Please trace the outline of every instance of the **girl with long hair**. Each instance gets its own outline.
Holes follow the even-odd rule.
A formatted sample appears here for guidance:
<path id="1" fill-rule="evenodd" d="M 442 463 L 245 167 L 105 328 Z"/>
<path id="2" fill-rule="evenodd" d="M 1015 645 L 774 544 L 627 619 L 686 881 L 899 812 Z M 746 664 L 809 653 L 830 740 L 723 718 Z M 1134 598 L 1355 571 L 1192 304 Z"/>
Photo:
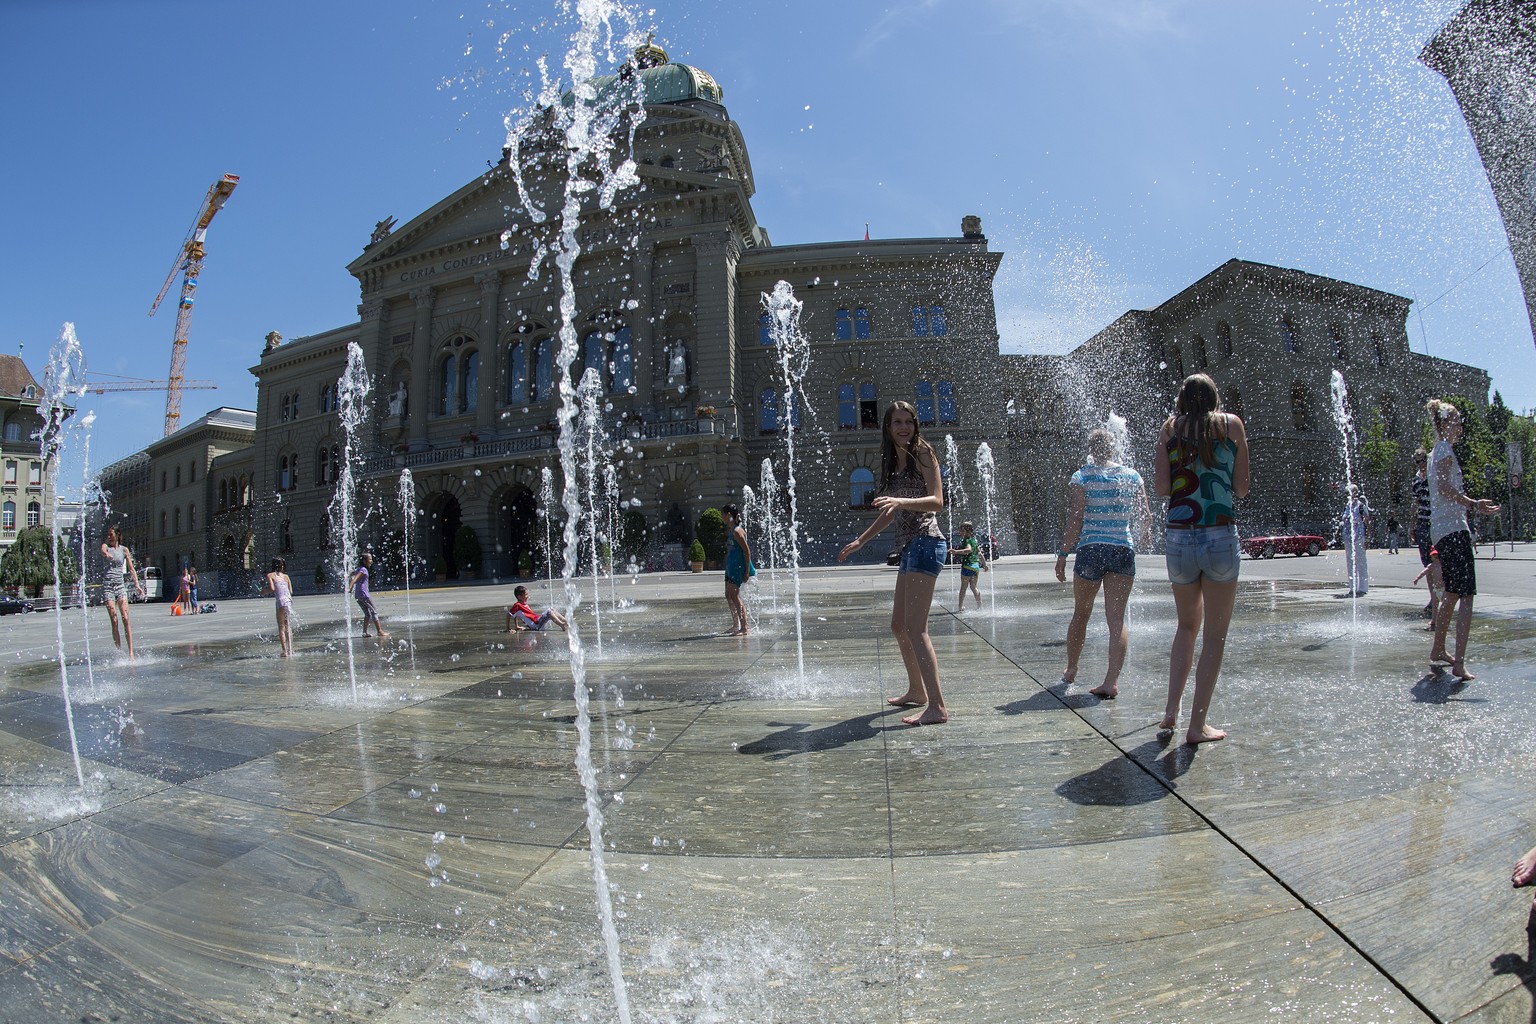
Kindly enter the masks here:
<path id="1" fill-rule="evenodd" d="M 936 452 L 921 436 L 915 406 L 905 401 L 895 401 L 887 408 L 882 424 L 881 469 L 878 493 L 872 502 L 878 517 L 859 537 L 842 548 L 837 557 L 841 563 L 895 521 L 900 555 L 891 624 L 909 681 L 905 693 L 886 702 L 895 707 L 925 706 L 922 712 L 901 718 L 905 724 L 916 726 L 945 723 L 949 716 L 941 693 L 937 657 L 927 628 L 934 588 L 947 560 L 947 543 L 938 525 L 936 513 L 944 508 L 943 488 Z"/>
<path id="2" fill-rule="evenodd" d="M 1171 732 L 1176 726 L 1183 692 L 1194 660 L 1195 642 L 1204 629 L 1185 743 L 1194 744 L 1225 739 L 1226 733 L 1205 723 L 1220 669 L 1234 605 L 1240 566 L 1240 545 L 1234 517 L 1234 499 L 1246 497 L 1249 489 L 1249 453 L 1244 425 L 1238 416 L 1223 411 L 1216 383 L 1206 374 L 1193 374 L 1183 381 L 1172 413 L 1161 427 L 1155 458 L 1155 489 L 1168 499 L 1166 561 L 1176 607 L 1177 627 L 1170 655 L 1168 698 L 1160 728 Z"/>
<path id="3" fill-rule="evenodd" d="M 131 579 L 141 601 L 145 592 L 129 550 L 122 542 L 117 526 L 109 526 L 99 550 L 107 562 L 103 583 L 103 597 L 109 615 L 114 643 L 121 650 L 126 640 L 126 653 L 130 659 L 134 657 L 133 642 L 128 612 L 127 581 Z"/>

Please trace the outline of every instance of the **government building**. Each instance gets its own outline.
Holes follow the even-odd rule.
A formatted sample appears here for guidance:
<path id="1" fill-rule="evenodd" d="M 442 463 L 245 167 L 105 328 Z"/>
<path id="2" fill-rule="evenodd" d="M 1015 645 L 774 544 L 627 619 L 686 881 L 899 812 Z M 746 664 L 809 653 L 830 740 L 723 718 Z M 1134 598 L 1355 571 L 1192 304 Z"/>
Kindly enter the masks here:
<path id="1" fill-rule="evenodd" d="M 1400 503 L 1423 396 L 1456 392 L 1485 403 L 1487 374 L 1408 351 L 1406 299 L 1349 283 L 1233 259 L 1153 310 L 1129 312 L 1064 357 L 1002 354 L 993 291 L 1002 254 L 991 250 L 978 216 L 956 214 L 956 236 L 775 245 L 752 211 L 753 175 L 746 144 L 712 76 L 647 45 L 616 80 L 642 92 L 646 117 L 634 140 L 639 186 L 620 192 L 609 210 L 586 209 L 575 276 L 577 364 L 600 388 L 602 467 L 631 517 L 643 517 L 642 567 L 679 569 L 702 511 L 741 501 L 767 459 L 786 482 L 785 443 L 794 438 L 802 561 L 825 564 L 871 521 L 883 412 L 893 399 L 910 401 L 938 453 L 956 452 L 948 484 L 955 520 L 989 521 L 975 467 L 980 444 L 989 445 L 998 465 L 990 527 L 1003 553 L 1051 551 L 1060 539 L 1064 483 L 1085 452 L 1086 431 L 1116 412 L 1131 424 L 1131 461 L 1150 478 L 1151 445 L 1182 373 L 1208 369 L 1251 425 L 1256 480 L 1248 521 L 1270 528 L 1320 528 L 1338 513 L 1339 449 L 1327 406 L 1330 372 L 1343 371 L 1361 421 L 1377 415 L 1405 448 L 1396 471 L 1368 484 L 1373 503 Z M 339 546 L 328 510 L 344 467 L 359 481 L 358 543 L 381 554 L 381 584 L 399 582 L 400 551 L 408 546 L 419 575 L 507 580 L 542 567 L 547 512 L 559 519 L 558 274 L 547 252 L 554 235 L 527 205 L 552 202 L 565 160 L 559 137 L 536 125 L 519 137 L 516 154 L 404 224 L 383 220 L 349 270 L 359 286 L 358 319 L 321 334 L 287 340 L 269 333 L 255 363 L 256 412 L 220 408 L 103 472 L 103 483 L 141 558 L 169 573 L 192 560 L 210 597 L 251 593 L 271 557 L 282 555 L 298 590 L 337 587 Z M 810 355 L 800 401 L 786 396 L 765 297 L 781 280 L 793 286 Z M 355 343 L 372 378 L 364 423 L 348 457 L 337 385 Z M 861 557 L 883 561 L 888 549 L 875 543 Z M 542 482 L 554 477 L 553 510 Z"/>

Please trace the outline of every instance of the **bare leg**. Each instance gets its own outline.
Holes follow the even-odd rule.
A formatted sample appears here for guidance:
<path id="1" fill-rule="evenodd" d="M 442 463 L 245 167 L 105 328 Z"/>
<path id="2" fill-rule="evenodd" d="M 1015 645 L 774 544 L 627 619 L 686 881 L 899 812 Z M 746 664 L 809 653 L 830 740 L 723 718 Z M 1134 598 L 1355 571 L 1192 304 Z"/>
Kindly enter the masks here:
<path id="1" fill-rule="evenodd" d="M 901 696 L 887 698 L 887 704 L 900 707 L 920 706 L 928 701 L 919 665 L 905 623 L 902 600 L 903 582 L 909 574 L 898 573 L 891 622 L 891 631 L 897 643 L 908 679 L 907 689 Z"/>
<path id="2" fill-rule="evenodd" d="M 898 618 L 907 639 L 902 648 L 904 659 L 910 655 L 912 663 L 908 665 L 909 683 L 915 668 L 927 706 L 922 713 L 902 718 L 903 722 L 912 725 L 940 724 L 947 721 L 949 716 L 942 697 L 937 659 L 928 631 L 928 618 L 937 577 L 921 573 L 899 573 L 897 579 L 893 618 L 893 629 Z"/>
<path id="3" fill-rule="evenodd" d="M 1189 728 L 1186 735 L 1186 743 L 1195 744 L 1220 740 L 1226 737 L 1226 732 L 1206 725 L 1206 717 L 1222 664 L 1226 639 L 1235 602 L 1237 581 L 1213 582 L 1202 580 L 1205 607 L 1204 632 L 1199 660 L 1195 670 L 1195 689 L 1192 701 Z"/>
<path id="4" fill-rule="evenodd" d="M 1176 725 L 1183 692 L 1194 660 L 1194 648 L 1204 613 L 1204 605 L 1201 587 L 1204 578 L 1190 584 L 1173 584 L 1172 589 L 1176 607 L 1176 631 L 1170 654 L 1170 663 L 1168 693 L 1164 716 L 1160 723 L 1161 729 L 1172 730 Z"/>
<path id="5" fill-rule="evenodd" d="M 1110 572 L 1104 578 L 1105 614 L 1109 635 L 1109 659 L 1104 682 L 1090 691 L 1093 695 L 1108 699 L 1116 697 L 1118 693 L 1118 680 L 1128 649 L 1128 629 L 1125 622 L 1125 612 L 1134 582 L 1134 577 Z"/>
<path id="6" fill-rule="evenodd" d="M 740 591 L 737 585 L 727 582 L 725 586 L 725 596 L 732 618 L 732 629 L 730 635 L 746 635 L 748 631 L 747 618 L 744 604 L 740 596 Z"/>
<path id="7" fill-rule="evenodd" d="M 1442 595 L 1436 610 L 1432 648 L 1429 658 L 1431 663 L 1442 662 L 1448 663 L 1452 660 L 1446 653 L 1445 645 L 1447 630 L 1461 596 L 1447 592 Z"/>
<path id="8" fill-rule="evenodd" d="M 135 656 L 131 627 L 128 610 L 128 602 L 125 596 L 119 600 L 119 611 L 127 656 L 132 660 Z"/>
<path id="9" fill-rule="evenodd" d="M 288 623 L 288 614 L 285 608 L 278 607 L 275 613 L 278 636 L 280 644 L 281 656 L 285 658 L 290 657 L 291 651 Z"/>
<path id="10" fill-rule="evenodd" d="M 1466 669 L 1464 663 L 1473 610 L 1474 595 L 1461 595 L 1456 615 L 1455 644 L 1455 653 L 1451 668 L 1453 675 L 1465 682 L 1469 682 L 1477 677 Z"/>
<path id="11" fill-rule="evenodd" d="M 1536 846 L 1529 850 L 1517 861 L 1512 874 L 1512 886 L 1516 888 L 1529 886 L 1536 883 Z"/>
<path id="12" fill-rule="evenodd" d="M 1074 609 L 1067 631 L 1067 663 L 1061 677 L 1064 682 L 1071 683 L 1075 682 L 1081 652 L 1085 642 L 1087 627 L 1101 583 L 1073 576 Z"/>
<path id="13" fill-rule="evenodd" d="M 114 644 L 119 650 L 122 646 L 122 641 L 120 636 L 119 619 L 119 613 L 116 600 L 110 599 L 105 602 L 109 617 Z"/>

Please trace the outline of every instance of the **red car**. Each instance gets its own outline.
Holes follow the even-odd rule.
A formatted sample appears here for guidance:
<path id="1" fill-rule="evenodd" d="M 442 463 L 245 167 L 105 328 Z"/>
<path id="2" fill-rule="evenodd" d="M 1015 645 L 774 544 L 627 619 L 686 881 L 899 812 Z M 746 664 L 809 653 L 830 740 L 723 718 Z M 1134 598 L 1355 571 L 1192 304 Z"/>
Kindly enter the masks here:
<path id="1" fill-rule="evenodd" d="M 1241 542 L 1243 552 L 1250 557 L 1272 558 L 1277 554 L 1317 556 L 1326 546 L 1325 538 L 1320 536 L 1295 534 L 1245 538 Z"/>

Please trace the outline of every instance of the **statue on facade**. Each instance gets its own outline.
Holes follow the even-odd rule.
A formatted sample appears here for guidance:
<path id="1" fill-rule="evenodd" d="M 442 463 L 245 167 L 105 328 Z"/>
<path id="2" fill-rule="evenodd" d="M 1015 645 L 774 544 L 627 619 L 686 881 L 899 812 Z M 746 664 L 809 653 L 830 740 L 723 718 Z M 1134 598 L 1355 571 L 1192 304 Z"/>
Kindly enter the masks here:
<path id="1" fill-rule="evenodd" d="M 668 364 L 667 381 L 669 385 L 683 384 L 687 382 L 687 349 L 681 340 L 672 342 L 668 347 Z"/>
<path id="2" fill-rule="evenodd" d="M 369 242 L 369 246 L 379 243 L 389 236 L 397 222 L 395 218 L 391 216 L 377 222 Z"/>
<path id="3" fill-rule="evenodd" d="M 397 417 L 406 415 L 408 396 L 407 387 L 404 381 L 400 381 L 388 398 L 388 416 Z"/>
<path id="4" fill-rule="evenodd" d="M 280 346 L 282 339 L 282 335 L 276 331 L 270 331 L 265 337 L 265 351 L 269 352 Z"/>

